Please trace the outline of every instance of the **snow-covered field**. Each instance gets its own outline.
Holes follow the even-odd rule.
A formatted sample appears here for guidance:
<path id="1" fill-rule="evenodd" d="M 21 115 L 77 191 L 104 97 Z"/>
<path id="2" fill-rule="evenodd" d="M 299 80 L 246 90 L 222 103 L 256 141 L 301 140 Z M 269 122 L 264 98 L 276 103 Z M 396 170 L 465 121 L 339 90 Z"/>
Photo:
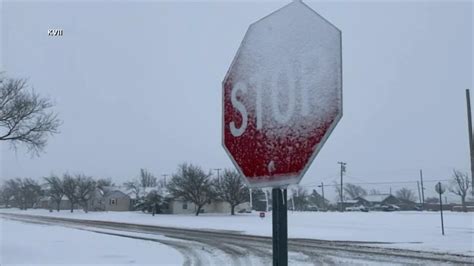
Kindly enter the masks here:
<path id="1" fill-rule="evenodd" d="M 16 264 L 39 265 L 65 264 L 69 265 L 78 264 L 110 265 L 131 264 L 156 264 L 157 257 L 162 265 L 179 265 L 183 263 L 183 257 L 177 250 L 160 243 L 119 237 L 63 227 L 29 223 L 0 219 L 0 265 L 12 265 Z"/>
<path id="2" fill-rule="evenodd" d="M 444 219 L 446 236 L 441 236 L 440 216 L 438 212 L 372 212 L 366 213 L 354 212 L 350 213 L 326 212 L 290 212 L 288 214 L 288 233 L 290 238 L 309 238 L 331 240 L 367 241 L 390 242 L 394 244 L 382 245 L 388 247 L 455 253 L 474 256 L 474 213 L 444 212 Z M 272 228 L 271 212 L 267 213 L 266 218 L 259 218 L 258 213 L 246 214 L 239 214 L 235 216 L 224 214 L 204 214 L 197 217 L 193 215 L 159 215 L 153 216 L 139 212 L 91 212 L 86 214 L 81 211 L 76 211 L 72 213 L 65 211 L 51 213 L 46 210 L 33 210 L 23 211 L 12 209 L 2 209 L 0 212 L 19 213 L 70 218 L 114 221 L 175 227 L 226 230 L 236 231 L 248 234 L 271 236 Z"/>

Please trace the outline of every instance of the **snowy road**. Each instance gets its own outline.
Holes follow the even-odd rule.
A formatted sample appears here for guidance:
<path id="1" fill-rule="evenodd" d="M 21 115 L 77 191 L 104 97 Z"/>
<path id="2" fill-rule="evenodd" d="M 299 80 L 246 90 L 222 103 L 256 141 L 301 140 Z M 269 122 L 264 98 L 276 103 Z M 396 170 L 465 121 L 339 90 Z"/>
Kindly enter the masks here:
<path id="1" fill-rule="evenodd" d="M 183 265 L 271 265 L 271 237 L 244 235 L 229 231 L 218 231 L 187 229 L 104 221 L 97 221 L 13 214 L 2 214 L 3 218 L 32 223 L 43 223 L 55 225 L 59 225 L 92 232 L 103 235 L 136 240 L 149 241 L 168 246 L 181 253 L 184 260 Z M 395 265 L 431 265 L 452 263 L 461 264 L 473 264 L 473 256 L 461 256 L 430 252 L 413 251 L 380 247 L 370 246 L 371 243 L 361 243 L 342 241 L 326 241 L 306 239 L 289 239 L 289 261 L 291 265 L 348 265 L 378 265 L 382 264 Z"/>

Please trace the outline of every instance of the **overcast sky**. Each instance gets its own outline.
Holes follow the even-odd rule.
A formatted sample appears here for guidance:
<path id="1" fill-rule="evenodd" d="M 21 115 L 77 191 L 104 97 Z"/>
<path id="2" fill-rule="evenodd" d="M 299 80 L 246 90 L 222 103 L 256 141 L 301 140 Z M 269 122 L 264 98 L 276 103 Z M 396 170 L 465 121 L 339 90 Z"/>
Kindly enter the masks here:
<path id="1" fill-rule="evenodd" d="M 146 168 L 158 176 L 173 173 L 181 162 L 195 163 L 206 169 L 233 167 L 221 144 L 221 83 L 249 25 L 289 2 L 142 2 L 98 2 L 82 1 L 63 3 L 58 1 L 46 2 L 6 1 L 1 8 L 1 68 L 8 76 L 26 78 L 38 93 L 52 98 L 63 122 L 60 133 L 52 138 L 41 157 L 32 157 L 21 148 L 15 152 L 2 142 L 0 171 L 2 179 L 17 177 L 39 178 L 51 174 L 82 173 L 96 177 L 112 177 L 118 183 L 137 176 L 140 168 Z M 362 183 L 366 182 L 413 181 L 405 184 L 377 185 L 371 186 L 387 193 L 390 186 L 395 190 L 405 185 L 415 191 L 420 168 L 428 180 L 449 178 L 453 168 L 469 171 L 469 155 L 466 120 L 465 89 L 472 88 L 473 5 L 471 1 L 457 2 L 376 2 L 332 1 L 324 2 L 304 1 L 342 31 L 344 116 L 302 180 L 309 190 L 322 181 L 328 184 L 339 179 L 339 161 L 348 162 L 345 182 Z M 48 37 L 48 28 L 64 29 L 64 37 Z M 427 182 L 427 191 L 433 191 L 434 183 Z"/>

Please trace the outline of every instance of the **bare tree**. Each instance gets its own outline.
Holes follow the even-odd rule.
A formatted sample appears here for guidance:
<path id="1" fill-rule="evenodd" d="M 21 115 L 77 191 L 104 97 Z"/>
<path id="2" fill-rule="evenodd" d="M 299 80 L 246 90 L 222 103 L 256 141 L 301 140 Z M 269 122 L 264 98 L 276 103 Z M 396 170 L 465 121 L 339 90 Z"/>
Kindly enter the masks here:
<path id="1" fill-rule="evenodd" d="M 47 143 L 47 136 L 58 133 L 58 129 L 61 123 L 57 116 L 57 114 L 50 110 L 54 106 L 51 100 L 47 98 L 41 98 L 36 92 L 27 90 L 27 82 L 23 79 L 11 79 L 0 76 L 0 141 L 8 141 L 15 149 L 19 143 L 23 143 L 32 154 L 38 155 L 45 147 Z"/>
<path id="2" fill-rule="evenodd" d="M 140 182 L 137 180 L 131 180 L 133 181 L 128 181 L 124 183 L 125 188 L 126 188 L 131 191 L 135 194 L 135 199 L 140 199 L 142 189 L 141 188 Z"/>
<path id="3" fill-rule="evenodd" d="M 396 197 L 401 200 L 409 201 L 414 202 L 416 201 L 416 197 L 413 191 L 407 188 L 402 188 L 396 192 Z"/>
<path id="4" fill-rule="evenodd" d="M 143 197 L 142 192 L 146 190 L 146 188 L 153 187 L 157 188 L 156 187 L 158 186 L 158 182 L 156 177 L 151 174 L 150 172 L 145 169 L 140 169 L 140 173 L 139 177 L 127 182 L 123 183 L 124 186 L 133 193 L 135 194 L 137 200 Z"/>
<path id="5" fill-rule="evenodd" d="M 344 184 L 344 190 L 347 195 L 352 199 L 354 199 L 358 197 L 362 197 L 367 196 L 367 193 L 365 189 L 360 186 L 353 184 L 349 183 L 345 183 L 347 184 Z"/>
<path id="6" fill-rule="evenodd" d="M 59 177 L 55 176 L 49 176 L 51 177 L 46 177 L 44 178 L 48 185 L 48 189 L 47 193 L 51 199 L 52 202 L 56 203 L 57 210 L 59 213 L 60 209 L 60 206 L 62 199 L 64 195 L 63 185 L 62 181 Z"/>
<path id="7" fill-rule="evenodd" d="M 76 196 L 78 203 L 82 206 L 84 211 L 87 213 L 88 211 L 88 202 L 92 195 L 96 187 L 96 184 L 94 180 L 90 177 L 85 176 L 81 174 L 76 176 L 77 189 L 76 193 L 77 192 Z"/>
<path id="8" fill-rule="evenodd" d="M 193 202 L 197 207 L 195 215 L 198 216 L 203 206 L 214 198 L 214 192 L 211 183 L 211 173 L 205 173 L 201 167 L 184 163 L 179 166 L 177 173 L 173 174 L 172 178 L 167 187 L 170 193 L 176 198 L 180 198 L 187 201 Z"/>
<path id="9" fill-rule="evenodd" d="M 68 199 L 69 200 L 71 209 L 70 208 L 71 213 L 73 212 L 75 204 L 77 204 L 79 200 L 77 196 L 78 184 L 76 179 L 70 175 L 66 173 L 63 177 L 62 184 L 63 182 L 63 190 L 64 194 Z"/>
<path id="10" fill-rule="evenodd" d="M 150 187 L 156 187 L 157 185 L 157 178 L 150 173 L 150 172 L 145 169 L 140 169 L 140 173 L 139 180 L 140 184 L 143 188 Z"/>
<path id="11" fill-rule="evenodd" d="M 297 187 L 291 190 L 292 195 L 292 199 L 294 202 L 294 204 L 295 210 L 299 211 L 303 211 L 305 210 L 307 206 L 309 201 L 308 198 L 308 193 L 305 188 L 301 186 L 297 186 Z"/>
<path id="12" fill-rule="evenodd" d="M 37 181 L 30 178 L 17 178 L 8 180 L 7 180 L 5 184 L 13 197 L 14 202 L 20 209 L 25 210 L 34 206 L 38 201 L 43 194 L 43 191 Z"/>
<path id="13" fill-rule="evenodd" d="M 23 209 L 24 205 L 23 201 L 20 187 L 22 186 L 22 182 L 21 179 L 17 178 L 18 179 L 10 179 L 5 182 L 5 188 L 8 192 L 10 195 L 11 200 L 12 198 L 12 203 L 18 207 L 18 208 Z"/>
<path id="14" fill-rule="evenodd" d="M 323 199 L 322 195 L 320 195 L 317 191 L 313 189 L 311 194 L 308 197 L 308 199 L 309 203 L 313 204 L 322 209 L 326 209 L 327 207 L 327 200 L 325 199 Z"/>
<path id="15" fill-rule="evenodd" d="M 153 217 L 156 213 L 162 213 L 162 209 L 164 208 L 167 203 L 167 202 L 166 198 L 161 195 L 157 190 L 152 190 L 135 205 L 135 208 L 144 211 L 142 212 L 148 211 L 146 212 L 152 213 Z"/>
<path id="16" fill-rule="evenodd" d="M 336 194 L 337 192 L 336 198 L 336 202 L 340 202 L 341 198 L 341 187 L 340 183 L 338 183 L 334 181 L 333 184 L 333 185 L 335 188 Z M 346 193 L 343 194 L 343 199 L 346 200 L 350 199 L 349 198 L 347 195 L 347 193 Z"/>
<path id="17" fill-rule="evenodd" d="M 369 195 L 379 195 L 382 193 L 378 190 L 376 189 L 372 189 L 369 191 Z"/>
<path id="18" fill-rule="evenodd" d="M 36 180 L 34 180 L 30 178 L 24 178 L 23 181 L 22 194 L 23 192 L 25 200 L 27 208 L 28 207 L 35 207 L 35 204 L 37 204 L 39 200 L 44 194 L 44 192 L 41 187 Z"/>
<path id="19" fill-rule="evenodd" d="M 106 187 L 114 186 L 114 184 L 111 178 L 99 178 L 96 182 L 96 183 L 97 188 L 104 189 L 102 188 Z"/>
<path id="20" fill-rule="evenodd" d="M 234 170 L 225 169 L 223 174 L 221 178 L 214 180 L 214 186 L 216 193 L 217 198 L 218 198 L 229 203 L 231 207 L 231 215 L 235 215 L 235 207 L 240 204 L 249 201 L 249 191 L 245 184 L 242 180 L 242 178 L 238 172 Z"/>
<path id="21" fill-rule="evenodd" d="M 7 183 L 5 183 L 1 186 L 0 191 L 0 201 L 4 203 L 5 204 L 5 208 L 9 208 L 10 202 L 12 198 L 14 195 L 14 191 L 11 190 L 11 187 L 8 186 Z"/>
<path id="22" fill-rule="evenodd" d="M 449 188 L 450 192 L 457 195 L 461 197 L 461 201 L 464 213 L 465 212 L 467 212 L 466 199 L 467 195 L 471 185 L 470 180 L 467 174 L 457 170 L 453 170 L 453 174 L 450 187 Z"/>

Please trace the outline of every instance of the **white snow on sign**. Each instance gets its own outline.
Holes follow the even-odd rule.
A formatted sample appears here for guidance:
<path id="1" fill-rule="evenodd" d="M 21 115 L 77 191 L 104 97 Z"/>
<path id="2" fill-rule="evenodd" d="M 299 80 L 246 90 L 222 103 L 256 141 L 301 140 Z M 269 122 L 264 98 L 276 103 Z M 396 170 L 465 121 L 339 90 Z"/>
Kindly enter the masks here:
<path id="1" fill-rule="evenodd" d="M 251 187 L 282 187 L 299 182 L 342 116 L 342 81 L 341 32 L 334 26 L 302 2 L 295 1 L 252 24 L 249 28 L 223 82 L 223 145 L 236 167 Z"/>
<path id="2" fill-rule="evenodd" d="M 245 120 L 246 113 L 255 114 L 255 121 L 257 129 L 271 135 L 305 138 L 317 128 L 321 127 L 326 117 L 340 112 L 342 108 L 341 77 L 341 34 L 339 30 L 316 13 L 302 2 L 295 1 L 251 25 L 242 43 L 238 53 L 231 68 L 230 78 L 234 84 L 232 94 L 236 97 L 235 102 L 243 105 L 246 109 L 241 108 Z M 243 121 L 242 126 L 238 129 L 245 130 L 248 121 Z"/>

